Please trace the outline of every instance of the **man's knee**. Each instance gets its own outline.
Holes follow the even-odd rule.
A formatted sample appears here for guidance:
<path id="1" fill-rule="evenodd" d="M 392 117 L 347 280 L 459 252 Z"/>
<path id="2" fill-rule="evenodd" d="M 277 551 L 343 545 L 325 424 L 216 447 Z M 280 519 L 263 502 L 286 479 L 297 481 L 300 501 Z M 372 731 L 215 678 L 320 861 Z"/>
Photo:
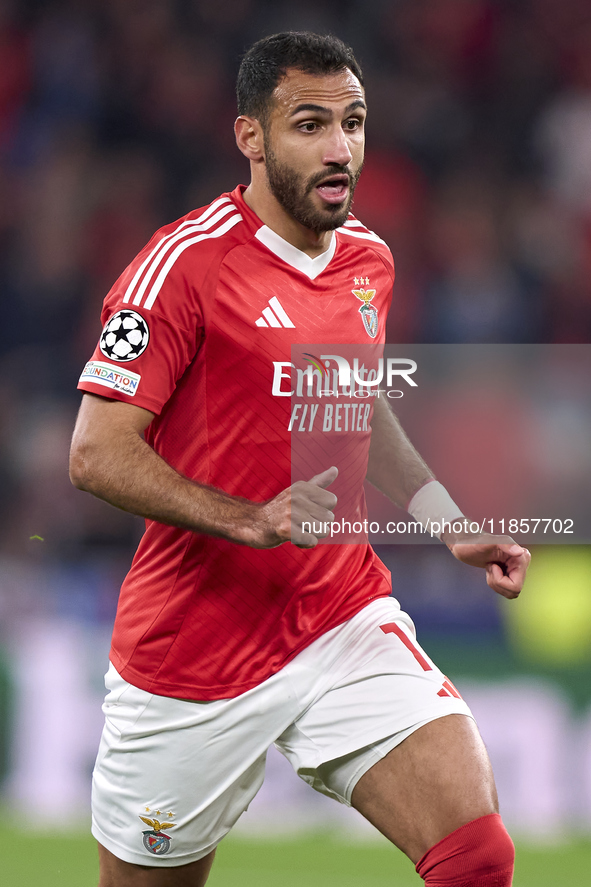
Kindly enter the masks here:
<path id="1" fill-rule="evenodd" d="M 416 869 L 428 887 L 511 887 L 515 853 L 513 843 L 499 815 L 495 813 L 478 818 L 456 830 L 428 850 L 417 864 Z"/>

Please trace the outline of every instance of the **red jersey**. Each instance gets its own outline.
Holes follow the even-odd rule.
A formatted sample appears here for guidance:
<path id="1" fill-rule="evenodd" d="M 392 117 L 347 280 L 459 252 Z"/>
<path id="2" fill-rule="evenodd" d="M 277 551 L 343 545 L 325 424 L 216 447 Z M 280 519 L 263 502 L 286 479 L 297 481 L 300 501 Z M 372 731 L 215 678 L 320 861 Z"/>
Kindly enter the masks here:
<path id="1" fill-rule="evenodd" d="M 117 281 L 105 300 L 101 339 L 78 384 L 85 391 L 134 404 L 155 413 L 145 439 L 179 474 L 252 501 L 267 501 L 292 483 L 290 436 L 308 428 L 294 427 L 292 406 L 297 394 L 291 383 L 292 346 L 299 343 L 382 343 L 394 274 L 388 247 L 352 216 L 332 236 L 330 248 L 314 260 L 275 234 L 245 205 L 242 186 L 159 231 Z M 160 695 L 205 700 L 235 696 L 264 681 L 320 635 L 352 617 L 372 599 L 391 593 L 389 573 L 368 544 L 319 545 L 306 551 L 288 543 L 269 550 L 254 549 L 217 538 L 149 521 L 120 593 L 110 659 L 123 677 L 135 686 Z M 363 481 L 369 445 L 368 410 L 359 407 L 351 421 L 358 445 L 356 494 L 363 511 Z M 339 478 L 330 488 L 339 496 Z"/>

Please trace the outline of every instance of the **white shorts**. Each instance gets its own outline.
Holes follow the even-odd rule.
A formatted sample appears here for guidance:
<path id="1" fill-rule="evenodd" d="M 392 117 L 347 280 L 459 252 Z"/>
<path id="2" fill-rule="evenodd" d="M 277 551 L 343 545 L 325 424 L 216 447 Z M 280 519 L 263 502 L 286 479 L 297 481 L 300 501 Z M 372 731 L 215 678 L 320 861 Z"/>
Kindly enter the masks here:
<path id="1" fill-rule="evenodd" d="M 177 866 L 193 862 L 209 853 L 238 820 L 262 785 L 267 751 L 273 742 L 288 759 L 299 776 L 317 790 L 348 805 L 356 782 L 368 769 L 425 722 L 453 713 L 472 714 L 451 684 L 417 644 L 412 620 L 392 597 L 372 601 L 352 619 L 323 635 L 262 684 L 235 698 L 205 702 L 183 700 L 154 695 L 125 682 L 111 665 L 106 677 L 105 724 L 93 778 L 93 834 L 101 844 L 122 860 L 142 865 Z"/>

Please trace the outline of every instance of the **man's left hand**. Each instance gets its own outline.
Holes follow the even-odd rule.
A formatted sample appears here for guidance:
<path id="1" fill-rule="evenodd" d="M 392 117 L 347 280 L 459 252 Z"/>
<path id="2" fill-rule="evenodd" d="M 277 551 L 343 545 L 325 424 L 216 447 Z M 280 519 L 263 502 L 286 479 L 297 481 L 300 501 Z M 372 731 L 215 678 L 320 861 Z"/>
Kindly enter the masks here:
<path id="1" fill-rule="evenodd" d="M 443 537 L 452 554 L 461 562 L 486 569 L 486 583 L 496 592 L 509 599 L 517 598 L 523 587 L 525 577 L 531 558 L 529 550 L 519 545 L 510 537 L 479 534 L 470 539 L 469 535 L 454 539 Z"/>

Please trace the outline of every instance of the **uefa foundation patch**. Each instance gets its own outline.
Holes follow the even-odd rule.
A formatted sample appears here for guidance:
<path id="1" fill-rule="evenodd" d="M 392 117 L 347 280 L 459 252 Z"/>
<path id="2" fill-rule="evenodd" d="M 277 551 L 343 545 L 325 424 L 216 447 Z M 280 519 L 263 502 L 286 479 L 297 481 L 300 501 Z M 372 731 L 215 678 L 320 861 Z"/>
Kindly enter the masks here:
<path id="1" fill-rule="evenodd" d="M 100 361 L 89 361 L 86 365 L 80 377 L 80 382 L 93 382 L 111 389 L 116 390 L 131 396 L 135 396 L 138 387 L 141 380 L 141 375 L 124 370 L 112 364 Z"/>
<path id="2" fill-rule="evenodd" d="M 155 855 L 165 855 L 170 849 L 171 839 L 164 831 L 175 827 L 176 823 L 166 822 L 162 822 L 155 818 L 153 819 L 140 815 L 139 817 L 143 822 L 151 827 L 150 830 L 146 830 L 142 832 L 142 841 L 144 846 L 147 851 Z M 175 815 L 171 812 L 167 814 L 170 818 Z M 159 810 L 155 813 L 161 815 Z"/>

